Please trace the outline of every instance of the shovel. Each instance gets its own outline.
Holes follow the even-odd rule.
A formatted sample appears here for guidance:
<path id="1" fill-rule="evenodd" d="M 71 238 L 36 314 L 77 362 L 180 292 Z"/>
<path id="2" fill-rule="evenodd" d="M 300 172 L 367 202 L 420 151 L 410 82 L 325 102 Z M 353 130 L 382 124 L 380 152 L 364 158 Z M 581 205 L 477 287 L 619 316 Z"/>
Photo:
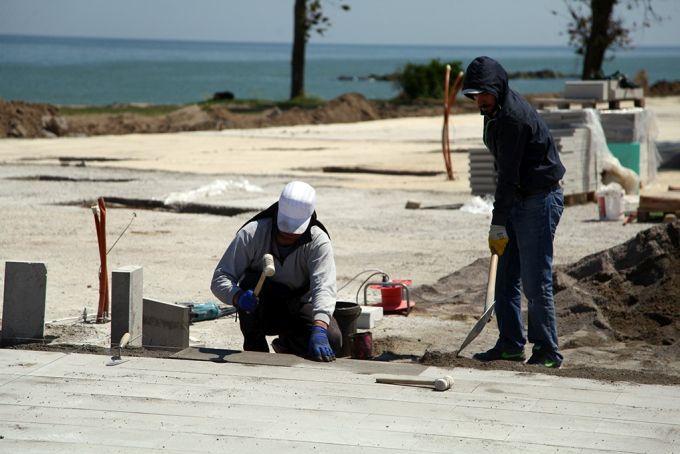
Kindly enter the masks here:
<path id="1" fill-rule="evenodd" d="M 493 254 L 491 258 L 488 275 L 488 280 L 484 310 L 482 315 L 476 323 L 463 342 L 455 355 L 459 356 L 463 349 L 473 341 L 481 332 L 485 326 L 492 318 L 495 302 L 495 285 L 498 260 L 498 254 Z"/>

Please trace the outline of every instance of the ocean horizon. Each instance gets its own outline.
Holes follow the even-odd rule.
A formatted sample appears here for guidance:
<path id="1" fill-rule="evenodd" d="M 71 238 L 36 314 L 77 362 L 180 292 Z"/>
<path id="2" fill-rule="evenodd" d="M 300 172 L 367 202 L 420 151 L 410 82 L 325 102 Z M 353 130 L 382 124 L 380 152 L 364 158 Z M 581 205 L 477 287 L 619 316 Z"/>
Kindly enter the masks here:
<path id="1" fill-rule="evenodd" d="M 217 91 L 232 91 L 238 99 L 285 100 L 289 95 L 291 43 L 263 43 L 107 38 L 94 38 L 0 35 L 0 97 L 7 100 L 19 100 L 66 105 L 103 105 L 119 103 L 180 104 L 207 100 Z M 371 99 L 390 99 L 399 93 L 394 83 L 359 79 L 371 75 L 392 74 L 409 62 L 422 63 L 434 58 L 444 61 L 461 61 L 465 66 L 476 56 L 487 55 L 499 60 L 509 72 L 549 69 L 565 74 L 580 74 L 581 58 L 568 46 L 448 46 L 389 44 L 342 44 L 316 43 L 312 41 L 307 46 L 306 95 L 328 99 L 350 92 L 358 92 Z M 629 50 L 615 52 L 604 68 L 607 74 L 619 71 L 632 78 L 641 68 L 647 71 L 650 82 L 680 79 L 680 46 L 642 46 Z M 565 79 L 513 79 L 510 86 L 523 93 L 561 92 Z M 355 79 L 348 81 L 338 80 L 341 75 Z"/>

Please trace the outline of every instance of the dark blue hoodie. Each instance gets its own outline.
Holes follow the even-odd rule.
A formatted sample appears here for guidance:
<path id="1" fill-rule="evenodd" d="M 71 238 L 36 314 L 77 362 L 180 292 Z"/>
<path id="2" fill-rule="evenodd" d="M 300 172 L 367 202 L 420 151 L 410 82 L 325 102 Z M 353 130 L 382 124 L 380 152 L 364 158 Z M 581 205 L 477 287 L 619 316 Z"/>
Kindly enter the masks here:
<path id="1" fill-rule="evenodd" d="M 494 225 L 506 225 L 510 210 L 517 196 L 521 194 L 531 194 L 555 185 L 562 179 L 565 169 L 560 160 L 554 140 L 546 124 L 531 105 L 521 95 L 509 88 L 507 73 L 499 63 L 491 58 L 482 56 L 475 59 L 468 66 L 462 90 L 474 89 L 493 94 L 496 98 L 498 105 L 496 112 L 493 116 L 485 115 L 483 139 L 485 144 L 494 156 L 498 177 L 492 221 Z"/>

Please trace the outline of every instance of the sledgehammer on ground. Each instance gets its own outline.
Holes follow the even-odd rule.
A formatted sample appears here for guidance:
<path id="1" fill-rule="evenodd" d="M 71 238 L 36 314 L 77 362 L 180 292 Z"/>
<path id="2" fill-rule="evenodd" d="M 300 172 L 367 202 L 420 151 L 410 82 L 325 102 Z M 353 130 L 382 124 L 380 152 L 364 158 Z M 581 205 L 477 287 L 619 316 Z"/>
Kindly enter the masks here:
<path id="1" fill-rule="evenodd" d="M 410 386 L 415 386 L 431 388 L 437 391 L 445 391 L 449 389 L 453 386 L 453 377 L 447 375 L 440 378 L 416 378 L 394 377 L 376 378 L 376 383 L 390 384 Z"/>

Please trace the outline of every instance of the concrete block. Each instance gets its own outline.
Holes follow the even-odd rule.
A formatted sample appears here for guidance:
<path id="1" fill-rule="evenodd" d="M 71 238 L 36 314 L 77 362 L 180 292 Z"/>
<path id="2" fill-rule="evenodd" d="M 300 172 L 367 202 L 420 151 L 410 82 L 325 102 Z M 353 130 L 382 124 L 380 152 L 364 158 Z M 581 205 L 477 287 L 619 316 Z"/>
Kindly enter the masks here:
<path id="1" fill-rule="evenodd" d="M 564 89 L 564 97 L 570 99 L 591 99 L 603 101 L 608 100 L 609 92 L 609 80 L 593 80 L 591 81 L 566 81 Z"/>
<path id="2" fill-rule="evenodd" d="M 138 347 L 142 346 L 143 295 L 143 268 L 138 266 L 125 266 L 112 271 L 111 288 L 111 346 L 117 346 L 122 336 L 127 332 L 132 336 L 129 345 Z"/>
<path id="3" fill-rule="evenodd" d="M 358 318 L 357 323 L 357 329 L 371 329 L 375 327 L 376 322 L 383 318 L 383 308 L 376 306 L 361 306 L 361 313 Z"/>
<path id="4" fill-rule="evenodd" d="M 45 263 L 35 262 L 14 262 L 8 261 L 5 265 L 1 344 L 13 344 L 25 342 L 29 342 L 34 339 L 42 339 L 44 335 L 44 328 L 46 297 L 46 282 L 47 272 Z"/>
<path id="5" fill-rule="evenodd" d="M 171 350 L 188 348 L 189 343 L 190 308 L 187 306 L 181 306 L 176 304 L 160 302 L 161 301 L 143 298 L 143 345 L 146 347 L 154 347 Z"/>

